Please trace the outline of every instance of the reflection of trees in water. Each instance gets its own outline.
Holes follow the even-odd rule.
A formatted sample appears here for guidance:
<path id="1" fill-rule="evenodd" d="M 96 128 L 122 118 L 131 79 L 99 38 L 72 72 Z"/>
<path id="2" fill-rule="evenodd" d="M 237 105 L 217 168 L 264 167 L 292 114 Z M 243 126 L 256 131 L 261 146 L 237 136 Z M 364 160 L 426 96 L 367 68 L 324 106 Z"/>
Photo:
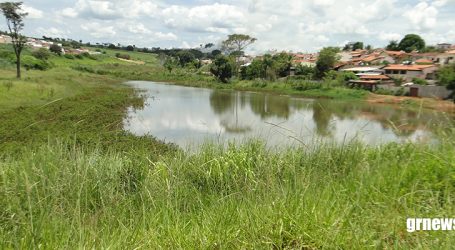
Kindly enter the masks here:
<path id="1" fill-rule="evenodd" d="M 282 118 L 287 120 L 290 115 L 290 97 L 286 96 L 278 96 L 259 94 L 251 94 L 249 97 L 251 109 L 252 111 L 263 119 L 267 118 L 272 117 Z"/>
<path id="2" fill-rule="evenodd" d="M 308 103 L 301 100 L 285 96 L 277 96 L 264 94 L 241 92 L 219 91 L 214 91 L 210 96 L 210 104 L 214 112 L 219 115 L 224 114 L 231 114 L 231 116 L 222 119 L 222 125 L 228 132 L 243 133 L 251 130 L 251 128 L 239 125 L 238 116 L 239 110 L 244 110 L 248 104 L 253 112 L 263 120 L 272 117 L 282 118 L 288 120 L 294 111 L 313 107 L 313 118 L 316 125 L 316 134 L 323 136 L 331 136 L 331 132 L 336 129 L 335 124 L 330 122 L 335 118 L 339 120 L 350 119 L 355 119 L 362 117 L 372 121 L 380 123 L 382 128 L 392 130 L 396 136 L 403 137 L 407 137 L 413 134 L 419 129 L 425 127 L 430 130 L 434 127 L 428 125 L 429 121 L 436 122 L 442 120 L 437 114 L 430 112 L 418 112 L 407 109 L 399 109 L 388 106 L 377 105 L 364 102 L 352 102 L 320 99 L 314 100 L 312 104 L 308 108 Z"/>
<path id="3" fill-rule="evenodd" d="M 246 104 L 246 100 L 244 94 L 239 92 L 219 91 L 213 91 L 210 96 L 210 102 L 212 109 L 216 114 L 225 116 L 220 120 L 220 125 L 224 127 L 227 132 L 232 133 L 243 133 L 251 131 L 251 127 L 242 125 L 239 119 L 239 108 L 241 111 Z"/>
<path id="4" fill-rule="evenodd" d="M 332 112 L 324 107 L 323 103 L 317 100 L 316 99 L 313 105 L 313 119 L 316 125 L 316 131 L 318 135 L 323 136 L 330 136 L 332 131 L 335 129 L 333 126 L 330 126 L 330 120 L 331 122 L 333 112 Z"/>
<path id="5" fill-rule="evenodd" d="M 210 95 L 209 100 L 210 98 L 210 104 L 212 109 L 215 113 L 220 115 L 230 110 L 233 110 L 235 105 L 235 96 L 232 92 L 226 91 L 213 91 Z"/>

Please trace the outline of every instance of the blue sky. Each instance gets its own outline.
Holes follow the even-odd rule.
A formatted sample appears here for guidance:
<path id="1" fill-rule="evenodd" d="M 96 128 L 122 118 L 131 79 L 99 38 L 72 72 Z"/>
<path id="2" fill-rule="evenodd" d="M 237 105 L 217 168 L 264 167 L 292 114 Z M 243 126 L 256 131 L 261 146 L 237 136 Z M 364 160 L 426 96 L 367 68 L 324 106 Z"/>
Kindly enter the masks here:
<path id="1" fill-rule="evenodd" d="M 340 46 L 349 41 L 363 41 L 374 46 L 383 46 L 393 39 L 399 39 L 409 33 L 421 34 L 426 41 L 431 44 L 442 42 L 455 43 L 455 0 L 407 0 L 403 1 L 393 0 L 322 0 L 314 1 L 292 0 L 230 0 L 226 1 L 194 0 L 189 1 L 177 0 L 170 1 L 144 0 L 62 0 L 58 1 L 48 0 L 24 0 L 25 8 L 29 15 L 26 21 L 25 34 L 39 37 L 44 36 L 61 37 L 94 42 L 109 42 L 149 47 L 195 47 L 209 42 L 218 43 L 231 33 L 247 33 L 259 39 L 251 48 L 250 53 L 261 53 L 271 49 L 311 52 L 325 46 Z M 5 23 L 0 21 L 0 29 L 5 30 Z"/>

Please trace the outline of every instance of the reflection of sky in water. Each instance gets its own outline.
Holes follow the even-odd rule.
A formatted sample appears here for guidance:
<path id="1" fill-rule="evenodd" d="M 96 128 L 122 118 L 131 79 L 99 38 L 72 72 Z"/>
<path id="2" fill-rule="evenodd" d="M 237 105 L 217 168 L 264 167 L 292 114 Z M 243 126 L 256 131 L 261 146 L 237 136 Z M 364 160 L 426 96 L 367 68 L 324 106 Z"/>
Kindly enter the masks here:
<path id="1" fill-rule="evenodd" d="M 384 112 L 390 115 L 382 120 L 374 119 L 381 110 L 376 110 L 371 107 L 366 107 L 369 116 L 364 115 L 365 111 L 354 108 L 355 104 L 294 98 L 257 93 L 217 91 L 206 89 L 192 88 L 146 82 L 131 82 L 134 86 L 146 90 L 148 97 L 147 104 L 143 110 L 129 110 L 129 118 L 125 123 L 125 128 L 137 135 L 149 134 L 168 142 L 173 142 L 183 147 L 201 143 L 207 140 L 225 141 L 229 140 L 242 141 L 249 138 L 260 138 L 266 141 L 268 145 L 281 146 L 303 143 L 308 144 L 319 140 L 341 142 L 356 139 L 372 145 L 396 141 L 414 141 L 430 137 L 429 133 L 417 126 L 409 132 L 404 135 L 399 136 L 399 132 L 388 126 L 390 117 L 397 117 L 396 121 L 406 121 L 407 113 L 396 114 L 394 110 L 388 109 Z"/>

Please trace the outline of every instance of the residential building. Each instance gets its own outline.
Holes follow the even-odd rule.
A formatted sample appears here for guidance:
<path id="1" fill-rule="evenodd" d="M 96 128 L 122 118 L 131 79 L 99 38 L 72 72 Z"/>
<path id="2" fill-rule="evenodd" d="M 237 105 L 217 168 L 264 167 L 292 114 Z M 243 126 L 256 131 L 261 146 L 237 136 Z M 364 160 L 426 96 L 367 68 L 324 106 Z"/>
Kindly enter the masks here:
<path id="1" fill-rule="evenodd" d="M 12 38 L 10 36 L 4 35 L 0 35 L 0 44 L 7 44 L 12 43 Z"/>
<path id="2" fill-rule="evenodd" d="M 445 51 L 450 49 L 452 45 L 453 44 L 445 43 L 439 43 L 441 44 L 437 44 L 436 47 L 438 49 L 443 50 Z"/>
<path id="3" fill-rule="evenodd" d="M 433 80 L 436 76 L 436 72 L 438 68 L 437 65 L 432 64 L 430 65 L 408 65 L 396 64 L 394 65 L 390 65 L 384 68 L 386 75 L 392 78 L 400 78 L 406 81 L 410 82 L 415 78 L 419 78 L 429 80 Z"/>

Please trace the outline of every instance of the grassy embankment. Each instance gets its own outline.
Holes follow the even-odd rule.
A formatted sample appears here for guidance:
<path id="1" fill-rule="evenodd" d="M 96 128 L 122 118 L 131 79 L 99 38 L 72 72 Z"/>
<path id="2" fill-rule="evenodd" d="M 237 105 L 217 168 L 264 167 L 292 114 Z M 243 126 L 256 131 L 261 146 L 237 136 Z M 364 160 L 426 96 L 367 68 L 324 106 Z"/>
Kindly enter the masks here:
<path id="1" fill-rule="evenodd" d="M 30 247 L 53 248 L 136 248 L 233 249 L 243 248 L 310 249 L 324 248 L 357 249 L 450 249 L 455 242 L 454 232 L 426 232 L 406 233 L 406 217 L 453 217 L 455 210 L 455 156 L 453 139 L 435 147 L 412 145 L 389 145 L 374 149 L 355 144 L 340 146 L 321 145 L 314 149 L 300 148 L 271 152 L 257 143 L 247 144 L 237 148 L 221 149 L 214 145 L 208 145 L 193 155 L 182 153 L 160 157 L 158 161 L 150 160 L 146 154 L 131 156 L 129 152 L 106 152 L 94 149 L 86 149 L 70 144 L 51 143 L 36 150 L 26 152 L 17 161 L 7 156 L 0 164 L 0 226 L 0 248 L 26 248 Z"/>
<path id="2" fill-rule="evenodd" d="M 448 131 L 440 145 L 388 145 L 377 148 L 369 148 L 355 143 L 341 146 L 320 145 L 315 148 L 294 148 L 287 150 L 270 151 L 258 143 L 253 142 L 236 148 L 221 149 L 216 145 L 207 145 L 194 155 L 174 150 L 150 137 L 136 137 L 121 130 L 121 122 L 128 106 L 141 107 L 142 101 L 133 90 L 117 84 L 125 79 L 139 79 L 165 73 L 151 73 L 140 65 L 133 66 L 125 62 L 117 62 L 108 55 L 102 60 L 85 59 L 73 62 L 68 59 L 52 58 L 56 68 L 45 72 L 29 71 L 21 81 L 14 80 L 14 68 L 4 64 L 0 72 L 0 208 L 0 248 L 215 248 L 347 248 L 351 249 L 380 248 L 450 248 L 454 243 L 454 232 L 422 232 L 407 234 L 405 222 L 406 217 L 454 217 L 455 168 L 454 131 Z M 76 63 L 83 66 L 111 71 L 104 74 L 95 74 L 72 69 Z"/>

